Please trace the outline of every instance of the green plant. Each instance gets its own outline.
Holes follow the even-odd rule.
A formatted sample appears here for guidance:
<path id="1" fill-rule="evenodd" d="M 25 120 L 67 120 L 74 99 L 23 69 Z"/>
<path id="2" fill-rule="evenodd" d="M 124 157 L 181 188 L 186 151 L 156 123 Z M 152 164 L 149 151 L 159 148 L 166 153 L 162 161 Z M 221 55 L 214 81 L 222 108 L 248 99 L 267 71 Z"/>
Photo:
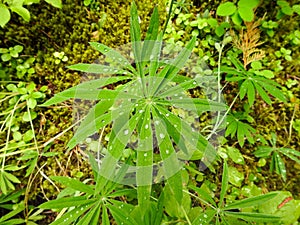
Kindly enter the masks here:
<path id="1" fill-rule="evenodd" d="M 15 74 L 19 80 L 25 77 L 26 74 L 29 77 L 33 74 L 35 73 L 35 69 L 33 68 L 33 64 L 36 58 L 32 57 L 26 58 L 19 54 L 23 51 L 23 46 L 19 45 L 16 45 L 16 46 L 8 48 L 0 48 L 1 60 L 2 58 L 3 63 L 0 63 L 0 78 L 4 80 L 11 78 L 15 79 Z"/>
<path id="2" fill-rule="evenodd" d="M 66 56 L 64 52 L 54 52 L 53 55 L 56 59 L 55 60 L 55 64 L 58 64 L 62 62 L 66 62 L 68 61 L 68 57 Z"/>
<path id="3" fill-rule="evenodd" d="M 0 3 L 0 15 L 1 13 L 0 21 L 0 25 L 2 28 L 9 22 L 11 18 L 11 14 L 10 11 L 17 13 L 20 16 L 26 21 L 29 22 L 30 20 L 30 13 L 24 6 L 33 4 L 38 3 L 40 3 L 40 0 L 13 0 L 15 1 L 7 0 L 1 0 Z M 63 7 L 62 6 L 61 0 L 44 0 L 48 3 L 55 7 L 59 8 Z"/>
<path id="4" fill-rule="evenodd" d="M 216 202 L 211 196 L 205 189 L 194 186 L 189 186 L 189 188 L 197 193 L 197 196 L 193 196 L 199 201 L 204 203 L 206 206 L 205 212 L 201 214 L 193 221 L 192 225 L 205 224 L 249 224 L 244 221 L 250 222 L 254 222 L 258 223 L 263 222 L 276 222 L 280 220 L 280 218 L 269 214 L 265 214 L 247 210 L 251 207 L 258 206 L 263 203 L 268 202 L 274 198 L 278 193 L 270 193 L 263 195 L 257 196 L 235 201 L 231 203 L 226 202 L 226 198 L 225 197 L 228 189 L 229 175 L 229 169 L 226 161 L 224 161 L 223 168 L 222 181 L 219 199 Z"/>
<path id="5" fill-rule="evenodd" d="M 292 61 L 292 59 L 291 55 L 292 51 L 283 47 L 281 47 L 280 50 L 275 51 L 275 54 L 277 58 L 283 58 L 288 61 Z"/>
<path id="6" fill-rule="evenodd" d="M 263 21 L 262 23 L 262 27 L 266 32 L 269 35 L 267 36 L 273 37 L 275 33 L 274 30 L 274 29 L 278 28 L 278 23 L 274 21 L 270 20 L 268 21 Z"/>
<path id="7" fill-rule="evenodd" d="M 255 8 L 260 4 L 259 0 L 239 0 L 237 4 L 237 6 L 232 2 L 228 2 L 222 3 L 218 6 L 217 11 L 217 15 L 222 16 L 231 16 L 233 23 L 237 25 L 241 25 L 242 21 L 249 22 L 253 21 Z"/>
<path id="8" fill-rule="evenodd" d="M 300 152 L 291 148 L 279 147 L 276 146 L 276 142 L 277 138 L 275 133 L 272 133 L 272 138 L 270 142 L 272 146 L 259 146 L 257 150 L 254 153 L 255 156 L 261 158 L 267 158 L 271 157 L 270 169 L 270 173 L 271 172 L 275 171 L 279 176 L 280 174 L 282 178 L 285 182 L 286 180 L 286 168 L 284 160 L 281 156 L 282 155 L 283 155 L 296 162 L 296 163 L 300 163 Z"/>
<path id="9" fill-rule="evenodd" d="M 141 207 L 148 204 L 150 198 L 153 169 L 153 164 L 162 160 L 163 164 L 162 169 L 178 202 L 182 202 L 182 184 L 181 177 L 179 173 L 181 164 L 179 159 L 188 159 L 193 155 L 195 159 L 203 158 L 205 163 L 209 163 L 215 155 L 215 150 L 201 134 L 193 130 L 190 124 L 177 115 L 170 108 L 180 108 L 188 112 L 198 114 L 204 111 L 224 110 L 224 105 L 220 103 L 189 96 L 188 90 L 195 88 L 199 80 L 177 74 L 187 61 L 195 44 L 196 38 L 192 39 L 182 51 L 169 63 L 160 60 L 162 41 L 162 33 L 158 32 L 159 27 L 157 7 L 153 12 L 144 42 L 141 42 L 141 34 L 136 6 L 133 2 L 131 9 L 131 35 L 133 52 L 136 68 L 132 66 L 124 56 L 101 43 L 90 43 L 92 47 L 99 51 L 112 61 L 111 66 L 95 64 L 78 64 L 68 68 L 84 72 L 118 76 L 105 77 L 83 83 L 57 94 L 42 105 L 47 106 L 73 98 L 99 101 L 89 112 L 68 144 L 68 148 L 72 148 L 92 134 L 112 123 L 107 149 L 108 153 L 102 161 L 99 173 L 107 179 L 112 179 L 117 166 L 118 161 L 122 156 L 124 150 L 130 142 L 130 138 L 133 133 L 137 133 L 138 139 L 136 150 L 136 180 L 138 195 L 138 201 Z M 126 82 L 119 85 L 114 89 L 108 89 L 107 85 L 116 83 L 121 81 Z M 112 170 L 106 170 L 108 166 Z M 157 146 L 152 144 L 157 142 Z M 155 151 L 156 147 L 159 151 Z"/>
<path id="10" fill-rule="evenodd" d="M 5 85 L 8 92 L 4 91 L 0 92 L 2 98 L 1 102 L 8 105 L 4 111 L 0 115 L 1 120 L 0 133 L 6 131 L 6 143 L 0 146 L 1 169 L 0 176 L 0 188 L 3 193 L 6 194 L 8 190 L 15 189 L 13 183 L 20 183 L 20 180 L 9 171 L 16 171 L 28 166 L 26 176 L 29 176 L 32 172 L 37 162 L 37 157 L 33 160 L 21 166 L 17 166 L 7 160 L 10 156 L 20 154 L 26 154 L 34 149 L 39 154 L 37 141 L 35 137 L 35 129 L 32 122 L 37 116 L 36 108 L 37 102 L 45 97 L 43 91 L 47 90 L 45 86 L 39 89 L 41 90 L 36 92 L 36 85 L 33 83 L 27 84 L 23 82 L 19 82 L 18 85 L 12 84 Z M 30 122 L 30 130 L 25 125 L 26 129 L 25 132 L 22 124 Z M 36 146 L 33 149 L 29 147 L 32 140 L 34 140 L 33 146 Z M 21 151 L 13 151 L 19 148 Z"/>

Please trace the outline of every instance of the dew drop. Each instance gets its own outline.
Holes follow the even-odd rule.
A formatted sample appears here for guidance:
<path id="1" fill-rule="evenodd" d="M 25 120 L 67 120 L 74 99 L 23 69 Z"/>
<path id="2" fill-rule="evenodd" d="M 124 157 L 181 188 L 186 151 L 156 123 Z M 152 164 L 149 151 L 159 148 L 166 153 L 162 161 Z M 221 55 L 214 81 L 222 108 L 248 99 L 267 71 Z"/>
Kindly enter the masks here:
<path id="1" fill-rule="evenodd" d="M 179 96 L 177 95 L 179 94 L 174 94 L 175 97 Z"/>
<path id="2" fill-rule="evenodd" d="M 182 95 L 180 98 L 179 96 L 179 99 L 183 99 Z"/>
<path id="3" fill-rule="evenodd" d="M 163 133 L 160 133 L 159 135 L 162 140 L 165 136 Z"/>
<path id="4" fill-rule="evenodd" d="M 158 120 L 154 122 L 156 123 L 154 124 L 159 125 L 160 122 Z"/>
<path id="5" fill-rule="evenodd" d="M 166 154 L 169 154 L 169 150 L 166 150 Z"/>
<path id="6" fill-rule="evenodd" d="M 166 117 L 169 117 L 170 114 L 168 113 L 167 112 Z"/>
<path id="7" fill-rule="evenodd" d="M 145 111 L 143 110 L 139 110 L 139 113 L 143 113 Z"/>
<path id="8" fill-rule="evenodd" d="M 193 84 L 196 85 L 197 84 L 194 80 Z"/>
<path id="9" fill-rule="evenodd" d="M 145 126 L 145 129 L 148 129 L 149 127 L 149 125 L 147 123 Z"/>
<path id="10" fill-rule="evenodd" d="M 148 156 L 147 155 L 147 153 L 144 153 L 144 157 Z"/>
<path id="11" fill-rule="evenodd" d="M 205 214 L 202 216 L 205 218 L 209 217 Z"/>
<path id="12" fill-rule="evenodd" d="M 125 131 L 124 129 L 124 135 L 128 135 L 129 132 L 127 128 Z"/>

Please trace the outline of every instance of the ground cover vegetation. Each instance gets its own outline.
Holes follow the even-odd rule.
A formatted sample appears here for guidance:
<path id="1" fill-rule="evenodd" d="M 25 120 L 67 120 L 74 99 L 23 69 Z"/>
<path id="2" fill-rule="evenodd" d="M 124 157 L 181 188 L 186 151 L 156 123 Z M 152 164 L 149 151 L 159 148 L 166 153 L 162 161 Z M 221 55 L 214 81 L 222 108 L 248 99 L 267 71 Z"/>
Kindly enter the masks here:
<path id="1" fill-rule="evenodd" d="M 137 1 L 66 0 L 26 1 L 0 1 L 0 50 L 0 99 L 1 105 L 0 122 L 0 224 L 249 224 L 298 224 L 300 213 L 299 179 L 300 157 L 299 147 L 300 139 L 299 86 L 300 4 L 295 1 L 260 1 L 256 0 L 220 1 L 178 0 L 150 2 L 145 0 Z"/>

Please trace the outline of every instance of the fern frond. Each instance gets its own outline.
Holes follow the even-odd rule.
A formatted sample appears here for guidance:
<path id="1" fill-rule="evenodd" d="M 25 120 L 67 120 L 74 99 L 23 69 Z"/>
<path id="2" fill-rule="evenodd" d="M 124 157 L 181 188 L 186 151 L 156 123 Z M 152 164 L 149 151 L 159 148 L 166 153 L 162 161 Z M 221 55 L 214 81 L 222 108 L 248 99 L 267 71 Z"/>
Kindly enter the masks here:
<path id="1" fill-rule="evenodd" d="M 259 28 L 258 28 L 261 23 L 262 19 L 258 19 L 257 21 L 245 22 L 245 29 L 241 29 L 239 32 L 239 35 L 235 34 L 232 30 L 231 34 L 233 38 L 233 42 L 234 46 L 241 50 L 242 50 L 243 56 L 243 65 L 245 69 L 246 69 L 249 64 L 254 61 L 260 60 L 261 59 L 265 56 L 265 52 L 259 48 L 257 48 L 265 42 L 260 41 L 260 34 L 261 32 Z"/>

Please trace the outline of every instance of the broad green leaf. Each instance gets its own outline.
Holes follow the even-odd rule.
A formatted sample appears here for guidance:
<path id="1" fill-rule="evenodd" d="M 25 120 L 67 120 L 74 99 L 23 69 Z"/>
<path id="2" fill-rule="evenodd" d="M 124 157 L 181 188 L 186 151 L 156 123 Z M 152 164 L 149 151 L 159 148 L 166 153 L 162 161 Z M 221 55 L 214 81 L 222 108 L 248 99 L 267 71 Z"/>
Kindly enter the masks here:
<path id="1" fill-rule="evenodd" d="M 10 13 L 8 9 L 5 5 L 0 3 L 0 16 L 1 14 L 0 21 L 0 26 L 3 28 L 9 21 L 11 17 Z"/>
<path id="2" fill-rule="evenodd" d="M 229 146 L 228 145 L 227 150 L 229 156 L 234 162 L 238 164 L 242 164 L 243 166 L 244 162 L 244 158 L 243 156 L 237 148 L 231 147 Z"/>
<path id="3" fill-rule="evenodd" d="M 62 8 L 62 4 L 61 0 L 45 0 L 47 3 L 57 8 L 61 9 Z"/>
<path id="4" fill-rule="evenodd" d="M 225 214 L 236 218 L 242 219 L 247 221 L 258 222 L 278 222 L 280 219 L 281 218 L 273 215 L 259 213 L 255 213 L 237 212 L 232 212 L 226 211 Z"/>
<path id="5" fill-rule="evenodd" d="M 268 201 L 274 198 L 279 193 L 273 192 L 271 192 L 266 194 L 245 199 L 236 201 L 224 207 L 223 206 L 223 210 L 241 209 L 244 208 L 255 206 L 259 205 Z"/>
<path id="6" fill-rule="evenodd" d="M 254 17 L 254 12 L 253 10 L 248 8 L 249 7 L 240 6 L 242 7 L 238 7 L 238 11 L 240 16 L 244 21 L 249 22 L 253 21 Z"/>
<path id="7" fill-rule="evenodd" d="M 82 192 L 89 194 L 94 194 L 94 191 L 92 187 L 88 185 L 83 183 L 78 180 L 69 177 L 59 176 L 51 176 L 50 178 L 53 180 L 58 182 L 66 186 L 76 190 Z"/>
<path id="8" fill-rule="evenodd" d="M 92 204 L 98 200 L 95 198 L 91 199 L 87 199 L 87 197 L 85 196 L 76 196 L 78 197 L 71 196 L 73 197 L 68 197 L 52 200 L 51 200 L 40 205 L 39 204 L 39 208 L 44 209 L 58 209 L 67 208 L 75 206 L 88 205 Z"/>
<path id="9" fill-rule="evenodd" d="M 217 15 L 222 16 L 229 16 L 233 14 L 236 10 L 236 5 L 235 7 L 234 3 L 230 2 L 227 2 L 220 4 L 217 9 Z"/>
<path id="10" fill-rule="evenodd" d="M 10 9 L 14 12 L 18 14 L 20 16 L 27 22 L 31 21 L 30 20 L 30 12 L 25 8 L 21 5 L 19 6 L 11 6 Z"/>
<path id="11" fill-rule="evenodd" d="M 220 200 L 218 204 L 219 207 L 222 207 L 223 206 L 224 198 L 228 188 L 229 175 L 228 174 L 228 166 L 226 161 L 224 161 L 223 165 L 222 182 L 220 196 Z"/>
<path id="12" fill-rule="evenodd" d="M 239 0 L 238 2 L 238 6 L 241 7 L 245 7 L 252 10 L 252 9 L 257 7 L 260 3 L 260 1 L 258 0 L 249 0 L 251 1 L 247 0 Z"/>
<path id="13" fill-rule="evenodd" d="M 232 184 L 238 187 L 241 187 L 242 183 L 244 179 L 244 174 L 238 171 L 237 168 L 231 166 L 228 168 L 228 172 L 229 176 L 228 174 L 229 178 L 228 181 Z"/>

